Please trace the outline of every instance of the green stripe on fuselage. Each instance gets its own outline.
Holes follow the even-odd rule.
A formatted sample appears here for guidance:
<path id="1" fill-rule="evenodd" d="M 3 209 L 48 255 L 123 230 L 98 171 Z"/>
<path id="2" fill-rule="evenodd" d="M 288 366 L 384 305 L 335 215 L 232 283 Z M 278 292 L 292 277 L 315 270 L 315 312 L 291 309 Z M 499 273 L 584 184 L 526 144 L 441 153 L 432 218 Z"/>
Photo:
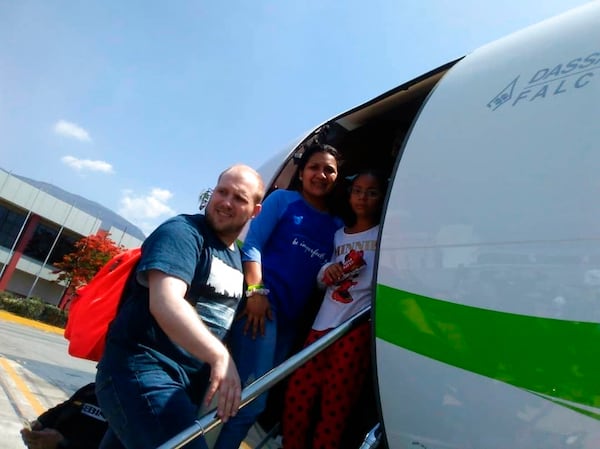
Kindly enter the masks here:
<path id="1" fill-rule="evenodd" d="M 468 306 L 435 299 L 395 289 L 378 284 L 375 311 L 376 336 L 390 343 L 441 362 L 501 381 L 526 390 L 587 406 L 600 407 L 600 325 L 595 323 L 560 320 L 508 313 Z"/>

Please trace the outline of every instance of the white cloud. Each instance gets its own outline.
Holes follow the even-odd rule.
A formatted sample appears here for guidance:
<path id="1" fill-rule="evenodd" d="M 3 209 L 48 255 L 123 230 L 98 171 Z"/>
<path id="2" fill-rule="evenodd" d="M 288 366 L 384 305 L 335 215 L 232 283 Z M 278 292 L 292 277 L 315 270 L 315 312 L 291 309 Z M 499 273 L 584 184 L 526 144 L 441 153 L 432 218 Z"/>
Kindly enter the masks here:
<path id="1" fill-rule="evenodd" d="M 74 123 L 63 120 L 59 120 L 54 126 L 54 132 L 61 135 L 83 141 L 88 142 L 92 140 L 89 134 L 85 129 Z"/>
<path id="2" fill-rule="evenodd" d="M 79 159 L 72 156 L 65 156 L 60 159 L 64 164 L 78 171 L 94 171 L 112 174 L 114 171 L 112 165 L 104 161 L 97 160 Z"/>
<path id="3" fill-rule="evenodd" d="M 143 195 L 136 195 L 133 191 L 129 190 L 124 191 L 120 203 L 119 214 L 131 221 L 138 224 L 142 229 L 150 227 L 154 228 L 157 225 L 150 223 L 151 221 L 163 217 L 175 215 L 175 211 L 166 203 L 172 198 L 173 194 L 168 190 L 157 188 L 153 188 L 149 194 Z"/>

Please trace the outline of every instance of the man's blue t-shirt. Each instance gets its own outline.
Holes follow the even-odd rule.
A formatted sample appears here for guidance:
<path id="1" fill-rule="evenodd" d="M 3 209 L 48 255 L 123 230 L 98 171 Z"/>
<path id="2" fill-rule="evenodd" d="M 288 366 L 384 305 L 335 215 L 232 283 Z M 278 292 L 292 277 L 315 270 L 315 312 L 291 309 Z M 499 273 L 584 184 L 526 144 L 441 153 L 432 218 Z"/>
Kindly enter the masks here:
<path id="1" fill-rule="evenodd" d="M 263 283 L 270 290 L 269 299 L 277 311 L 277 316 L 291 323 L 300 317 L 316 281 L 317 274 L 324 263 L 328 262 L 332 254 L 334 232 L 343 225 L 341 220 L 327 213 L 319 211 L 307 203 L 298 191 L 276 190 L 265 199 L 261 213 L 252 220 L 243 248 L 242 261 L 254 261 L 262 264 Z"/>
<path id="2" fill-rule="evenodd" d="M 195 307 L 203 322 L 218 338 L 223 339 L 230 327 L 243 292 L 243 279 L 240 252 L 236 245 L 232 250 L 220 240 L 206 222 L 204 215 L 180 215 L 168 220 L 158 227 L 143 243 L 141 258 L 136 270 L 137 281 L 130 280 L 128 293 L 124 299 L 120 309 L 108 332 L 105 356 L 128 356 L 146 352 L 175 368 L 181 367 L 189 374 L 196 373 L 204 364 L 168 338 L 151 314 L 149 308 L 149 291 L 147 287 L 147 273 L 151 270 L 157 270 L 182 280 L 189 286 L 185 298 Z"/>

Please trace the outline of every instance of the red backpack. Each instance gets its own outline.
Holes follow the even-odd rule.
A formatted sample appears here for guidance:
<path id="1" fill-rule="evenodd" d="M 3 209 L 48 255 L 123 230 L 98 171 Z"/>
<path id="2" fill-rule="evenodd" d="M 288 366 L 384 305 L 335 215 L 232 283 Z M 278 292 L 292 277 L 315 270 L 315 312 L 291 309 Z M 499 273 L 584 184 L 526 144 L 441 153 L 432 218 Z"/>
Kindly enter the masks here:
<path id="1" fill-rule="evenodd" d="M 88 284 L 78 289 L 70 308 L 64 335 L 69 342 L 68 353 L 73 356 L 99 362 L 104 350 L 106 333 L 110 324 L 116 315 L 125 286 L 130 276 L 141 256 L 141 248 L 134 248 L 126 251 L 116 256 L 100 269 Z"/>

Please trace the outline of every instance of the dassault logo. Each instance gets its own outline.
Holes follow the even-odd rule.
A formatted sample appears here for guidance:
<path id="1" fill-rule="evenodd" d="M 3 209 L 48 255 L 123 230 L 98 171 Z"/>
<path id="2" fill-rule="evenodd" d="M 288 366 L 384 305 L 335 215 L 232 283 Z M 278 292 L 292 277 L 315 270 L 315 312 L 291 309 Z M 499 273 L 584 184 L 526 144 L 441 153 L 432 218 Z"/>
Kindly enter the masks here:
<path id="1" fill-rule="evenodd" d="M 517 75 L 512 81 L 488 102 L 487 107 L 494 111 L 506 103 L 510 103 L 513 107 L 526 101 L 531 102 L 562 94 L 571 90 L 586 87 L 593 79 L 600 67 L 600 52 L 594 52 L 586 56 L 575 58 L 567 62 L 560 63 L 552 67 L 541 68 L 528 78 L 529 80 L 525 86 L 517 88 L 521 75 Z"/>

